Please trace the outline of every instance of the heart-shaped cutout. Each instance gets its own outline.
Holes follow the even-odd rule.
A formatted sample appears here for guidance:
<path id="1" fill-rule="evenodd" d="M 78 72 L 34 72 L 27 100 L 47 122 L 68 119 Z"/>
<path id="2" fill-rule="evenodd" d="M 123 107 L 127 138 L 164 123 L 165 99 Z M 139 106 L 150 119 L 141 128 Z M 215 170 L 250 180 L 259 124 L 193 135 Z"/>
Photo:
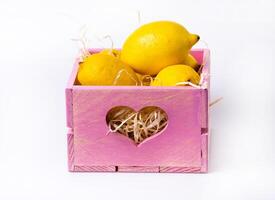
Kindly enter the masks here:
<path id="1" fill-rule="evenodd" d="M 155 106 L 151 106 L 145 107 L 138 111 L 126 106 L 118 106 L 113 108 L 107 113 L 106 118 L 106 122 L 109 128 L 109 132 L 113 132 L 121 134 L 133 140 L 137 144 L 139 144 L 148 138 L 157 134 L 161 132 L 167 125 L 168 121 L 168 117 L 165 111 L 160 108 Z"/>

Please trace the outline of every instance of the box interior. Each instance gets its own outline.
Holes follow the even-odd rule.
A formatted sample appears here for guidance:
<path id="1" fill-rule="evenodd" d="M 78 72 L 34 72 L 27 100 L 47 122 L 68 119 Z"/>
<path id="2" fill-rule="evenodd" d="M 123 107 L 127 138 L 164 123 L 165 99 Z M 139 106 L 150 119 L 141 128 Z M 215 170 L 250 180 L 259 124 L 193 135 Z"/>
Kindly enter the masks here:
<path id="1" fill-rule="evenodd" d="M 105 86 L 84 86 L 80 85 L 77 79 L 77 74 L 79 66 L 80 61 L 79 57 L 75 62 L 74 67 L 71 77 L 69 81 L 68 86 L 72 86 L 89 87 L 107 87 Z M 203 63 L 203 60 L 205 56 L 204 53 L 205 51 L 202 49 L 192 49 L 190 52 L 195 58 L 200 65 Z M 89 50 L 91 54 L 97 53 L 101 51 L 103 49 L 98 48 L 94 48 Z M 153 87 L 151 86 L 118 86 L 121 87 Z M 203 67 L 205 67 L 204 65 Z"/>

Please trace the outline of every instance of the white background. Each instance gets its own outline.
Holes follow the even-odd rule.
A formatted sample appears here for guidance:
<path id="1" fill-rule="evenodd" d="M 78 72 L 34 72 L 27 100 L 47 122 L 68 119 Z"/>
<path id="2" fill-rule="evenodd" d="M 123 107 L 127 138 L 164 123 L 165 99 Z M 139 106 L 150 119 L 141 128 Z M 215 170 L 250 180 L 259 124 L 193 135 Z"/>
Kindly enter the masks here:
<path id="1" fill-rule="evenodd" d="M 0 200 L 17 199 L 109 199 L 158 199 L 233 200 L 275 200 L 275 138 L 274 134 L 275 112 L 274 100 L 275 36 L 275 2 L 271 0 L 206 0 L 185 0 L 151 1 L 147 0 L 131 1 L 114 0 L 109 2 L 88 0 L 68 1 L 64 0 L 30 1 L 0 0 L 0 169 Z M 78 45 L 70 39 L 77 37 L 82 26 L 86 25 L 89 30 L 87 34 L 92 47 L 109 47 L 111 42 L 98 40 L 105 35 L 111 35 L 116 47 L 120 47 L 127 35 L 141 23 L 168 18 L 183 24 L 192 32 L 199 34 L 203 40 L 207 42 L 211 50 L 212 72 L 211 93 L 212 99 L 222 96 L 224 100 L 211 108 L 211 131 L 210 172 L 206 174 L 132 174 L 94 173 L 67 173 L 65 110 L 64 90 L 74 59 L 78 52 Z M 141 22 L 138 21 L 138 10 L 141 14 Z"/>

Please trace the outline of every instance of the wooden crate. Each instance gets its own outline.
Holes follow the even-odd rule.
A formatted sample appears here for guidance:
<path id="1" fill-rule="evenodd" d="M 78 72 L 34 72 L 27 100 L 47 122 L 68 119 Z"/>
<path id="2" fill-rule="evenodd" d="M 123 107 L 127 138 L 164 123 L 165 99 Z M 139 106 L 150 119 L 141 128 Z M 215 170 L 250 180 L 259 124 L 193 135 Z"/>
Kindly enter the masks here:
<path id="1" fill-rule="evenodd" d="M 69 171 L 76 172 L 163 172 L 196 173 L 207 172 L 208 160 L 208 112 L 209 80 L 210 54 L 208 49 L 196 49 L 191 52 L 198 62 L 204 64 L 202 72 L 203 79 L 201 88 L 195 88 L 190 86 L 166 87 L 134 86 L 81 86 L 75 84 L 76 77 L 79 65 L 77 60 L 67 86 L 66 91 L 67 122 L 68 132 L 68 161 Z M 149 138 L 137 145 L 130 139 L 118 133 L 113 133 L 107 134 L 109 129 L 106 123 L 106 115 L 109 110 L 116 106 L 127 106 L 132 108 L 138 110 L 147 106 L 157 106 L 164 110 L 168 116 L 168 125 L 163 131 Z M 92 50 L 93 53 L 99 50 Z"/>

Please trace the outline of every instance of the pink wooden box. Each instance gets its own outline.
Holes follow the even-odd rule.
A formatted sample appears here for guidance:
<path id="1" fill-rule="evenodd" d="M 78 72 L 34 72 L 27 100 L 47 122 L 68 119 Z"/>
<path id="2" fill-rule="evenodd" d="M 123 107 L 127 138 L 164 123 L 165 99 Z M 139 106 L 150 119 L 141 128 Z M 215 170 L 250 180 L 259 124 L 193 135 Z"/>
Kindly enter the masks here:
<path id="1" fill-rule="evenodd" d="M 76 172 L 163 172 L 194 173 L 207 172 L 208 166 L 208 109 L 209 87 L 209 71 L 210 63 L 209 50 L 205 49 L 196 49 L 191 52 L 198 62 L 205 64 L 202 70 L 203 78 L 201 88 L 196 88 L 189 86 L 167 87 L 131 86 L 81 86 L 75 84 L 76 77 L 79 65 L 77 60 L 66 89 L 67 124 L 68 130 L 67 140 L 68 142 L 68 163 L 69 171 Z M 168 125 L 163 131 L 149 138 L 137 145 L 130 139 L 118 133 L 113 133 L 107 134 L 109 129 L 106 123 L 106 115 L 109 110 L 117 106 L 127 106 L 137 110 L 147 106 L 157 106 L 164 110 L 168 116 Z M 97 51 L 93 49 L 92 53 Z"/>

